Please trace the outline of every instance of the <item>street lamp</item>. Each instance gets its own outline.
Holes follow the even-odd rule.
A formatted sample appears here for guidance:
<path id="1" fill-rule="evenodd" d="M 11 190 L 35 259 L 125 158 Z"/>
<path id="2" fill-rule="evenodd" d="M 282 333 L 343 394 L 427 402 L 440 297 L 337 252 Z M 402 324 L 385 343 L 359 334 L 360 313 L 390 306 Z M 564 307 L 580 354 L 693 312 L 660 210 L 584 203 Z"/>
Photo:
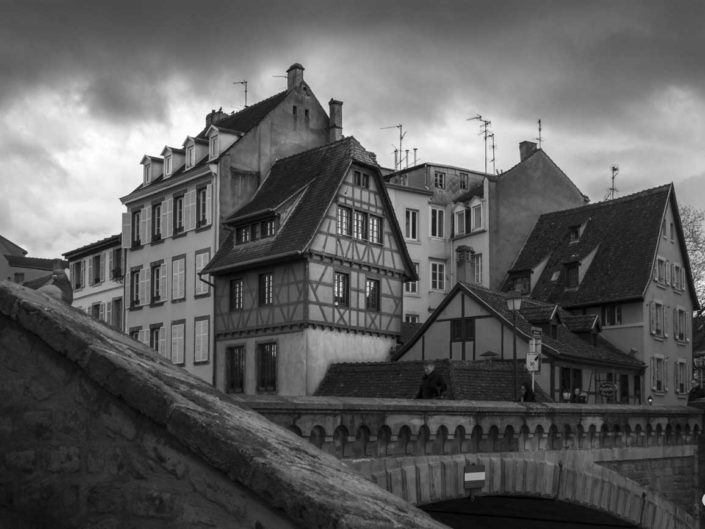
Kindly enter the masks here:
<path id="1" fill-rule="evenodd" d="M 513 318 L 513 364 L 514 362 L 513 371 L 513 387 L 514 401 L 518 401 L 518 369 L 517 362 L 516 339 L 516 314 L 520 309 L 522 300 L 520 291 L 514 291 L 507 299 L 507 307 L 512 312 Z"/>

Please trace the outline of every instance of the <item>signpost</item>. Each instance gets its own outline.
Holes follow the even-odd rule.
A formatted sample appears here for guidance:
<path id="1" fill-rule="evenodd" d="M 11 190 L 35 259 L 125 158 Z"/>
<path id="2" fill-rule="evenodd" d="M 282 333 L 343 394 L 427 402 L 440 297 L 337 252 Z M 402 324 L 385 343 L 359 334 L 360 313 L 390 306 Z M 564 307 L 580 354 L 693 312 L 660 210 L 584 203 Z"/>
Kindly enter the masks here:
<path id="1" fill-rule="evenodd" d="M 526 357 L 526 369 L 531 373 L 532 381 L 532 391 L 535 391 L 535 373 L 540 371 L 541 365 L 540 360 L 541 356 L 542 338 L 542 330 L 536 327 L 532 327 L 532 337 L 529 343 L 529 351 Z"/>
<path id="2" fill-rule="evenodd" d="M 486 478 L 485 466 L 481 464 L 466 464 L 464 471 L 464 489 L 472 493 L 473 490 L 477 490 L 483 488 L 485 484 Z"/>

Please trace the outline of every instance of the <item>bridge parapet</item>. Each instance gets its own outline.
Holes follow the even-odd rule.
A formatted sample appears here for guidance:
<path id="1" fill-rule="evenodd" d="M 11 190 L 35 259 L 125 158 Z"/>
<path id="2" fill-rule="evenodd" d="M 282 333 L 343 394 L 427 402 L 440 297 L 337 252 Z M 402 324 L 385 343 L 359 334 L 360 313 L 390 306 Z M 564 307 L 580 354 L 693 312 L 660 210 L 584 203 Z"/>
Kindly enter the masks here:
<path id="1" fill-rule="evenodd" d="M 277 423 L 308 439 L 315 445 L 340 458 L 380 457 L 414 455 L 447 455 L 465 453 L 641 447 L 697 444 L 703 425 L 702 411 L 684 406 L 658 407 L 618 405 L 555 404 L 551 403 L 522 404 L 503 402 L 340 398 L 318 397 L 240 396 L 236 399 Z"/>

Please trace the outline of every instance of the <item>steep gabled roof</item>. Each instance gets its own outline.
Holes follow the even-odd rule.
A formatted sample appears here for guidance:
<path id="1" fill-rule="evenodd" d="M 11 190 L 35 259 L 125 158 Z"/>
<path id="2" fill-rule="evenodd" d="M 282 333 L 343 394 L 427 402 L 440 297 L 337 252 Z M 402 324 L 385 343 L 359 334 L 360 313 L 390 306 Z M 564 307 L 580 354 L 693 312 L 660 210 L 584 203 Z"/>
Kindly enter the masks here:
<path id="1" fill-rule="evenodd" d="M 289 92 L 285 90 L 246 108 L 230 115 L 212 124 L 221 129 L 227 129 L 238 132 L 245 133 L 257 125 L 277 106 L 282 102 Z M 207 132 L 211 125 L 207 125 L 196 137 L 202 139 L 207 138 Z"/>
<path id="2" fill-rule="evenodd" d="M 587 205 L 572 209 L 545 214 L 541 216 L 514 264 L 513 271 L 534 270 L 540 262 L 548 259 L 540 277 L 531 279 L 536 282 L 531 294 L 533 298 L 560 304 L 565 308 L 642 298 L 651 278 L 663 216 L 670 199 L 677 219 L 678 215 L 671 183 L 613 200 Z M 564 263 L 580 261 L 592 258 L 577 288 L 566 289 L 566 275 L 563 271 Z M 579 227 L 581 232 L 578 242 L 570 242 L 569 230 Z M 682 247 L 683 255 L 687 257 L 686 249 Z"/>
<path id="3" fill-rule="evenodd" d="M 252 266 L 258 262 L 292 258 L 303 254 L 309 247 L 351 164 L 356 163 L 370 167 L 377 182 L 380 194 L 387 205 L 387 210 L 392 217 L 393 210 L 374 159 L 352 136 L 330 144 L 285 158 L 277 161 L 251 201 L 246 204 L 227 219 L 226 223 L 235 226 L 262 215 L 273 215 L 282 204 L 291 202 L 295 203 L 289 216 L 274 236 L 239 245 L 233 244 L 234 233 L 230 234 L 203 272 L 214 274 L 235 268 Z M 400 244 L 400 250 L 404 255 L 408 271 L 414 269 L 404 244 Z M 390 221 L 393 228 L 399 229 L 393 216 Z M 398 232 L 398 240 L 403 240 Z"/>
<path id="4" fill-rule="evenodd" d="M 2 250 L 3 255 L 10 255 L 23 256 L 27 254 L 28 252 L 19 246 L 8 239 L 0 235 L 0 250 Z"/>
<path id="5" fill-rule="evenodd" d="M 331 364 L 314 395 L 318 396 L 415 399 L 424 373 L 424 361 L 404 361 L 402 362 L 368 362 Z M 513 377 L 513 363 L 499 360 L 489 361 L 461 361 L 444 359 L 434 361 L 435 368 L 447 385 L 446 400 L 510 401 L 514 401 Z M 537 384 L 535 393 L 538 402 L 551 401 L 550 397 Z M 530 385 L 531 377 L 523 366 L 520 373 L 520 382 Z"/>
<path id="6" fill-rule="evenodd" d="M 557 337 L 553 338 L 545 332 L 542 337 L 542 354 L 556 358 L 563 358 L 588 364 L 601 365 L 613 365 L 635 370 L 642 370 L 646 365 L 632 356 L 624 353 L 606 340 L 598 336 L 594 346 L 572 332 L 565 326 L 559 325 L 557 329 Z M 507 305 L 507 294 L 487 289 L 481 286 L 458 282 L 411 339 L 393 354 L 392 360 L 399 360 L 414 344 L 433 323 L 438 316 L 458 293 L 466 294 L 479 303 L 509 326 L 513 325 L 513 316 Z M 543 310 L 555 309 L 555 305 L 529 298 L 522 298 L 522 309 L 518 311 L 516 319 L 517 334 L 527 340 L 532 337 L 532 323 L 524 317 L 524 313 L 532 315 Z"/>

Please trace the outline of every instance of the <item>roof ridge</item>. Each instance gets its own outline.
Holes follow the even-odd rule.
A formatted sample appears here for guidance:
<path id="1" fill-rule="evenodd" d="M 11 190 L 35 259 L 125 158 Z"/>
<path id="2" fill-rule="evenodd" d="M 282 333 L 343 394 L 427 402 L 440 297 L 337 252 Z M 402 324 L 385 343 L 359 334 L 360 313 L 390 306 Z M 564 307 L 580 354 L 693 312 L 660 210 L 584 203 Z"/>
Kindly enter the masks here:
<path id="1" fill-rule="evenodd" d="M 283 90 L 253 104 L 249 105 L 238 111 L 227 115 L 226 117 L 222 118 L 211 124 L 217 127 L 219 123 L 242 114 L 243 113 L 264 104 L 269 102 L 273 99 L 281 96 L 290 90 Z M 241 132 L 240 130 L 235 132 Z"/>
<path id="2" fill-rule="evenodd" d="M 298 157 L 309 155 L 322 150 L 336 147 L 343 144 L 345 142 L 353 141 L 362 147 L 354 136 L 348 136 L 334 142 L 330 142 L 320 146 L 310 149 L 296 153 L 290 155 L 276 160 L 275 164 L 297 158 Z"/>

